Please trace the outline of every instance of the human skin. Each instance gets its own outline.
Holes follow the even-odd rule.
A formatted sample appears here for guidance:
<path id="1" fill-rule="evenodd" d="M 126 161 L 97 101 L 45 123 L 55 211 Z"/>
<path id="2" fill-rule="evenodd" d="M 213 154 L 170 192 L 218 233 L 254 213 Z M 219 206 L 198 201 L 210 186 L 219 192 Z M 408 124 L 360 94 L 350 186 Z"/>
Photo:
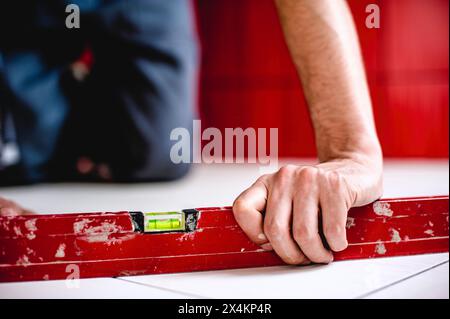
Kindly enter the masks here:
<path id="1" fill-rule="evenodd" d="M 10 216 L 28 214 L 32 214 L 32 212 L 20 206 L 14 202 L 10 200 L 0 197 L 0 216 Z"/>
<path id="2" fill-rule="evenodd" d="M 233 210 L 236 220 L 251 240 L 266 250 L 274 250 L 287 264 L 330 263 L 333 259 L 333 252 L 343 251 L 348 245 L 345 228 L 348 210 L 352 207 L 366 205 L 382 196 L 382 152 L 377 136 L 372 113 L 372 107 L 357 36 L 349 8 L 344 0 L 275 0 L 276 5 L 288 48 L 301 80 L 313 125 L 319 161 L 319 165 L 309 166 L 289 165 L 282 167 L 275 173 L 262 176 L 235 200 Z M 325 238 L 321 240 L 321 232 Z"/>

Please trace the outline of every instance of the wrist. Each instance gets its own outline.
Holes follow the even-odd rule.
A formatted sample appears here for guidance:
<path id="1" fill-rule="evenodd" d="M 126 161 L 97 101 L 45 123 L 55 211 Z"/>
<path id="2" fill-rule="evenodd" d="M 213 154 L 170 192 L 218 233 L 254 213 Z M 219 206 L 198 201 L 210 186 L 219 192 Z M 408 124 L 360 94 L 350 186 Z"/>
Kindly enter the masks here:
<path id="1" fill-rule="evenodd" d="M 373 169 L 382 170 L 383 156 L 381 147 L 377 137 L 361 136 L 358 139 L 348 140 L 348 143 L 332 143 L 335 144 L 325 147 L 318 147 L 319 160 L 321 163 L 325 162 L 346 160 L 358 163 L 365 166 L 370 165 Z"/>

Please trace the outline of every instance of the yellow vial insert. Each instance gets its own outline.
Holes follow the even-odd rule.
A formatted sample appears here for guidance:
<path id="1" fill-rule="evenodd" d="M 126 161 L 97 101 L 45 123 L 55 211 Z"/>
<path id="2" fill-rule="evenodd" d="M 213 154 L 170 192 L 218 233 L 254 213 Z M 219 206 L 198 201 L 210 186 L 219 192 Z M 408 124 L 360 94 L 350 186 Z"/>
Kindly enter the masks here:
<path id="1" fill-rule="evenodd" d="M 164 212 L 162 213 L 144 213 L 144 231 L 147 232 L 177 231 L 184 231 L 185 229 L 184 216 L 184 212 Z"/>

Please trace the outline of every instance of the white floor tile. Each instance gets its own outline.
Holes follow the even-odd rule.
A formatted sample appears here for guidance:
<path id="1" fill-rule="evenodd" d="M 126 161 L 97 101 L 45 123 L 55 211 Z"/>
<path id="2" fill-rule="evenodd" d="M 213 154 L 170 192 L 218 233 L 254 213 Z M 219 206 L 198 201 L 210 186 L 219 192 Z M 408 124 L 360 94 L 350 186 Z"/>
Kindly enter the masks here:
<path id="1" fill-rule="evenodd" d="M 386 288 L 368 295 L 364 298 L 383 299 L 399 299 L 403 298 L 412 299 L 420 298 L 435 299 L 449 299 L 449 264 L 448 262 L 419 274 Z"/>
<path id="2" fill-rule="evenodd" d="M 109 278 L 95 278 L 93 279 L 83 279 L 76 281 L 57 280 L 49 281 L 30 282 L 4 283 L 0 283 L 0 299 L 45 299 L 49 298 L 53 299 L 82 298 L 93 298 L 97 299 L 110 298 L 143 298 L 148 299 L 187 298 L 191 297 L 184 294 L 170 291 L 136 284 L 117 279 Z"/>
<path id="3" fill-rule="evenodd" d="M 200 272 L 192 273 L 140 276 L 130 277 L 126 279 L 145 284 L 149 284 L 155 287 L 163 287 L 186 293 L 198 295 L 210 298 L 355 298 L 427 269 L 449 259 L 448 253 L 425 255 L 336 262 L 326 266 L 318 265 L 303 267 L 294 267 L 286 266 L 246 269 Z"/>

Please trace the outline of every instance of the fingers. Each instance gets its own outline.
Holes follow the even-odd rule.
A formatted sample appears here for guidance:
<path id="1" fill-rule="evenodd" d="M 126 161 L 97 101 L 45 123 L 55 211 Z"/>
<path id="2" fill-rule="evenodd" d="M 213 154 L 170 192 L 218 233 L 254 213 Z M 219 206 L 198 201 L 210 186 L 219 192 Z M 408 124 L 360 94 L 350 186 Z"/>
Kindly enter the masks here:
<path id="1" fill-rule="evenodd" d="M 347 204 L 345 201 L 343 179 L 336 173 L 330 172 L 322 176 L 320 183 L 321 187 L 320 198 L 320 204 L 322 212 L 322 216 L 323 232 L 328 244 L 332 250 L 337 252 L 346 249 L 348 245 L 346 234 L 346 223 L 348 208 Z"/>
<path id="2" fill-rule="evenodd" d="M 271 250 L 271 247 L 265 234 L 263 228 L 263 217 L 262 213 L 266 207 L 266 201 L 268 194 L 266 186 L 264 183 L 264 176 L 256 181 L 253 185 L 242 193 L 235 201 L 233 205 L 233 211 L 236 221 L 249 238 L 255 243 L 262 246 L 262 249 Z"/>
<path id="3" fill-rule="evenodd" d="M 267 250 L 273 249 L 287 264 L 305 264 L 310 262 L 321 263 L 330 263 L 333 259 L 332 251 L 341 251 L 347 248 L 346 225 L 347 212 L 351 205 L 351 198 L 348 187 L 339 173 L 333 170 L 327 170 L 317 167 L 301 167 L 289 165 L 280 169 L 277 173 L 264 176 L 238 197 L 234 204 L 233 209 L 236 220 L 251 240 Z"/>
<path id="4" fill-rule="evenodd" d="M 330 263 L 333 259 L 332 253 L 324 247 L 322 240 L 319 233 L 319 186 L 317 182 L 317 177 L 318 171 L 314 168 L 305 168 L 300 170 L 297 177 L 296 190 L 293 201 L 293 236 L 307 258 L 316 263 Z"/>
<path id="5" fill-rule="evenodd" d="M 279 257 L 285 262 L 289 264 L 306 264 L 310 262 L 305 256 L 297 244 L 292 237 L 291 229 L 292 219 L 292 201 L 291 192 L 292 186 L 291 179 L 294 172 L 293 168 L 289 167 L 284 167 L 275 176 L 267 204 L 264 225 L 265 234 L 267 235 L 273 248 Z"/>
<path id="6" fill-rule="evenodd" d="M 19 205 L 12 201 L 0 197 L 0 216 L 11 216 L 27 214 L 33 214 L 32 212 L 21 207 Z"/>

